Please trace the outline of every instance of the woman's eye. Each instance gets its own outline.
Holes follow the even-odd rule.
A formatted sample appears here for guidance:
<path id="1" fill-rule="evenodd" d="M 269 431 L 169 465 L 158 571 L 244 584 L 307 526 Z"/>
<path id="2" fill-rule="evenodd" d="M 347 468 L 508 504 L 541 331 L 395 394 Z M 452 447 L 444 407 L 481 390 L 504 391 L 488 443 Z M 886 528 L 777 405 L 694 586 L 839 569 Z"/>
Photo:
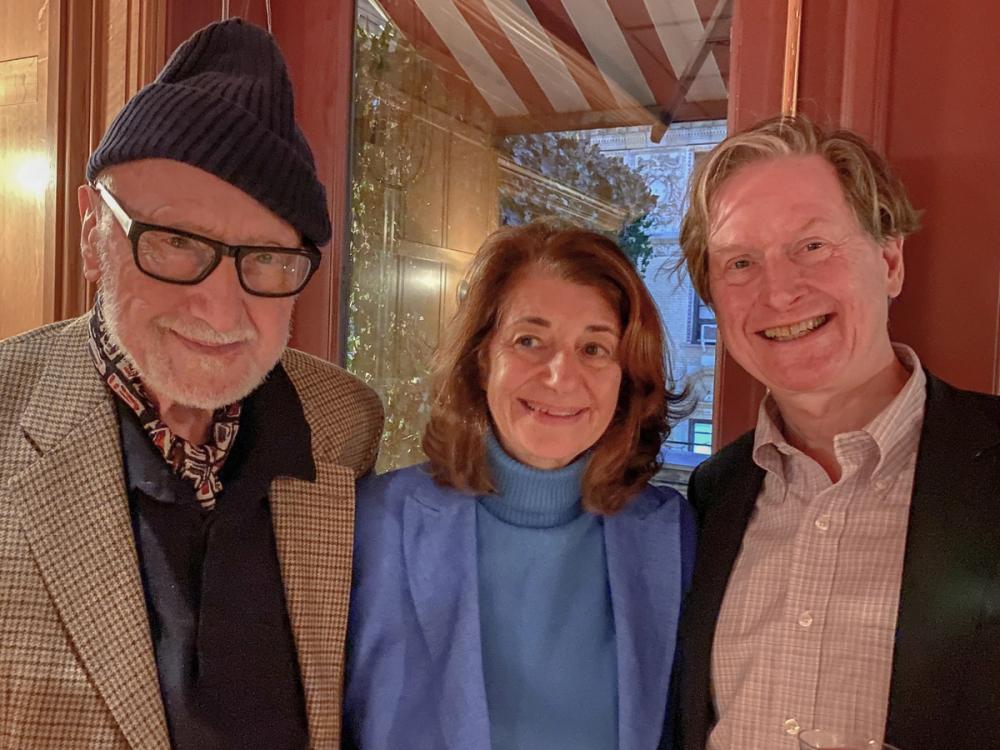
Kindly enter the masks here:
<path id="1" fill-rule="evenodd" d="M 591 357 L 604 357 L 610 355 L 610 350 L 603 345 L 596 343 L 589 343 L 584 345 L 583 350 L 584 354 Z"/>
<path id="2" fill-rule="evenodd" d="M 524 348 L 533 348 L 538 347 L 539 341 L 536 337 L 528 335 L 520 336 L 515 340 L 515 345 Z"/>
<path id="3" fill-rule="evenodd" d="M 806 250 L 811 252 L 824 248 L 825 243 L 818 241 L 813 241 L 806 244 L 805 247 Z"/>
<path id="4" fill-rule="evenodd" d="M 175 249 L 182 249 L 187 248 L 190 244 L 188 238 L 176 235 L 169 236 L 168 242 L 171 247 Z"/>
<path id="5" fill-rule="evenodd" d="M 738 258 L 730 263 L 730 268 L 734 270 L 744 270 L 750 267 L 751 264 L 749 260 L 745 258 Z"/>

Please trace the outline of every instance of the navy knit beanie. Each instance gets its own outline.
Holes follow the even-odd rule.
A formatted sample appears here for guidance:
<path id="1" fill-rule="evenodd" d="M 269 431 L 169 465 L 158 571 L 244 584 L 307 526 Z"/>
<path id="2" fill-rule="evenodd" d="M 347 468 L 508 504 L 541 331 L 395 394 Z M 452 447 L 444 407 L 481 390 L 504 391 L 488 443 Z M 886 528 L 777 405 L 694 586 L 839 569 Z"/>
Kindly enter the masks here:
<path id="1" fill-rule="evenodd" d="M 312 153 L 295 121 L 292 88 L 281 53 L 270 34 L 256 25 L 234 19 L 212 24 L 200 30 L 178 48 L 153 83 L 139 91 L 116 117 L 87 163 L 87 179 L 92 182 L 101 171 L 113 165 L 146 158 L 167 158 L 198 167 L 241 189 L 293 226 L 306 239 L 320 246 L 330 240 L 331 230 L 324 188 L 317 178 Z"/>

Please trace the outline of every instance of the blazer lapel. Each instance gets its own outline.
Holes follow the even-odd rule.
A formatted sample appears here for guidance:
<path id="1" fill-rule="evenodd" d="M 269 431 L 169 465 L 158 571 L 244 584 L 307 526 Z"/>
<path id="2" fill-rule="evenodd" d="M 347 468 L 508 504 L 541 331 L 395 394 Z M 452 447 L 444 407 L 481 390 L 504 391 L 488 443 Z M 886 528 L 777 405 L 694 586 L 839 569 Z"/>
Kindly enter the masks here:
<path id="1" fill-rule="evenodd" d="M 1000 525 L 995 499 L 1000 480 L 998 460 L 1000 433 L 995 414 L 985 410 L 986 402 L 960 393 L 928 374 L 928 397 L 916 467 L 901 588 L 887 726 L 887 741 L 906 747 L 951 745 L 948 738 L 961 745 L 946 718 L 964 715 L 963 706 L 973 698 L 966 693 L 964 676 L 986 655 L 974 653 L 975 630 L 983 616 L 991 572 L 983 570 L 984 562 L 996 559 Z"/>
<path id="2" fill-rule="evenodd" d="M 132 748 L 168 748 L 169 744 L 125 490 L 118 425 L 110 399 L 86 355 L 85 320 L 70 324 L 52 353 L 51 362 L 36 387 L 20 425 L 26 440 L 23 455 L 37 455 L 16 474 L 4 490 L 5 500 L 16 506 L 27 541 L 69 638 L 84 667 Z"/>
<path id="3" fill-rule="evenodd" d="M 742 539 L 754 509 L 765 473 L 752 460 L 753 432 L 728 449 L 724 463 L 704 466 L 711 469 L 710 477 L 700 467 L 693 476 L 689 489 L 689 498 L 699 517 L 699 549 L 691 589 L 686 600 L 680 626 L 681 675 L 679 684 L 680 716 L 680 732 L 685 750 L 704 747 L 714 719 L 711 688 L 711 658 L 715 628 L 730 575 L 742 545 Z"/>
<path id="4" fill-rule="evenodd" d="M 276 541 L 290 619 L 295 639 L 305 696 L 311 748 L 339 748 L 342 698 L 343 646 L 346 635 L 353 548 L 354 502 L 355 477 L 352 469 L 316 458 L 315 482 L 285 477 L 276 478 L 271 485 L 270 496 Z"/>
<path id="5" fill-rule="evenodd" d="M 442 701 L 442 728 L 448 748 L 452 750 L 469 750 L 490 747 L 489 723 L 484 683 L 479 615 L 476 540 L 476 504 L 473 499 L 437 489 L 426 491 L 420 488 L 408 499 L 403 512 L 403 549 L 408 580 L 418 620 L 430 653 L 430 660 L 438 674 Z"/>
<path id="6" fill-rule="evenodd" d="M 618 669 L 619 719 L 619 747 L 623 750 L 641 750 L 655 747 L 662 731 L 671 669 L 674 657 L 676 628 L 682 592 L 679 505 L 675 502 L 660 504 L 657 498 L 644 493 L 618 515 L 606 519 L 604 525 L 609 579 L 615 627 Z"/>

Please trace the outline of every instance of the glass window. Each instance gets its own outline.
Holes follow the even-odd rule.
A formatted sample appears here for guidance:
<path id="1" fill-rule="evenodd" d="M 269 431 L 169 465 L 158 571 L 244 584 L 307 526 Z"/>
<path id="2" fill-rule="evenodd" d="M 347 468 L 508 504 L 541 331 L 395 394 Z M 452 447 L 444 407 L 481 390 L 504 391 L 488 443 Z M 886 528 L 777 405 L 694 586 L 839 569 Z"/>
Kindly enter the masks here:
<path id="1" fill-rule="evenodd" d="M 691 310 L 690 343 L 697 343 L 705 345 L 715 345 L 717 337 L 717 324 L 714 310 L 703 302 L 697 293 L 692 288 L 691 293 Z"/>
<path id="2" fill-rule="evenodd" d="M 352 229 L 349 261 L 346 366 L 381 393 L 387 412 L 386 432 L 378 467 L 380 471 L 421 461 L 420 436 L 429 411 L 428 376 L 431 355 L 456 308 L 461 277 L 480 243 L 497 226 L 556 216 L 615 237 L 634 262 L 658 304 L 665 327 L 677 387 L 691 386 L 698 409 L 674 434 L 699 438 L 663 446 L 667 470 L 688 471 L 711 439 L 711 387 L 715 348 L 699 331 L 694 338 L 691 283 L 670 273 L 679 256 L 678 238 L 688 178 L 697 158 L 725 136 L 729 55 L 730 0 L 388 0 L 359 0 L 357 7 L 352 173 Z"/>

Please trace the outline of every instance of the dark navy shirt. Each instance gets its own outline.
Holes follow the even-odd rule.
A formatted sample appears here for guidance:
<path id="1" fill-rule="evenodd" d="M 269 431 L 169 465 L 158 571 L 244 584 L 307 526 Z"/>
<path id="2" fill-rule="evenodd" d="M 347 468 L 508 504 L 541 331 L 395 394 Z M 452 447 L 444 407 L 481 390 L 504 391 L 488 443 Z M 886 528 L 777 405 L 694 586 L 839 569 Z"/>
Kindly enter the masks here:
<path id="1" fill-rule="evenodd" d="M 309 744 L 304 697 L 279 564 L 268 496 L 270 483 L 277 475 L 315 480 L 309 429 L 294 387 L 280 364 L 260 387 L 244 401 L 237 439 L 220 475 L 223 487 L 213 511 L 203 511 L 195 498 L 193 484 L 176 476 L 158 453 L 136 417 L 124 404 L 118 403 L 127 488 L 161 690 L 172 745 L 179 750 L 258 748 L 277 750 L 305 748 Z"/>

